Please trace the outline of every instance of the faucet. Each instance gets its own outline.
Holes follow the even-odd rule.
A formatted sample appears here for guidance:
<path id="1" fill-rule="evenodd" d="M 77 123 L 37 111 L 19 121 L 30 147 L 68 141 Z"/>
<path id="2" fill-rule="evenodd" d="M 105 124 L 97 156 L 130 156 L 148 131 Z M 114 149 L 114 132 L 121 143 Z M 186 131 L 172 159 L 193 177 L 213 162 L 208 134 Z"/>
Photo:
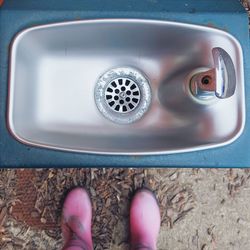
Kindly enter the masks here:
<path id="1" fill-rule="evenodd" d="M 212 49 L 212 51 L 214 62 L 214 68 L 210 69 L 206 71 L 201 71 L 193 75 L 190 82 L 190 88 L 191 92 L 196 98 L 204 100 L 214 97 L 221 99 L 228 98 L 232 96 L 235 92 L 236 86 L 236 75 L 234 65 L 232 60 L 228 53 L 221 48 L 217 47 Z"/>

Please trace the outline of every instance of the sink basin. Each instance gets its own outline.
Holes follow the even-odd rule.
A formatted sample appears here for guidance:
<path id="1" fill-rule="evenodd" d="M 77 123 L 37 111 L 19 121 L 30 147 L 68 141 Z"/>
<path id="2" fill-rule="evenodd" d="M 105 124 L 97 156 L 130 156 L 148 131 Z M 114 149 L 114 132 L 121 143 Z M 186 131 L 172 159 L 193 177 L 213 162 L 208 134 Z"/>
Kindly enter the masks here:
<path id="1" fill-rule="evenodd" d="M 25 29 L 15 36 L 11 47 L 8 114 L 8 126 L 11 133 L 18 141 L 29 145 L 70 151 L 109 154 L 152 154 L 185 152 L 216 147 L 228 144 L 237 139 L 244 128 L 245 118 L 243 60 L 241 47 L 238 41 L 228 33 L 212 28 L 175 22 L 129 19 L 104 19 L 102 20 L 76 21 L 44 25 Z M 229 98 L 219 98 L 213 94 L 204 99 L 195 96 L 190 89 L 193 75 L 215 67 L 213 52 L 214 48 L 221 48 L 229 59 L 234 68 L 235 87 Z M 138 99 L 134 90 L 131 94 L 138 101 L 134 103 L 127 93 L 134 83 L 138 90 Z M 108 95 L 108 86 L 112 87 L 113 82 L 117 83 L 110 93 L 115 106 L 111 106 Z M 120 104 L 129 97 L 133 107 L 129 110 L 129 103 Z M 115 90 L 119 91 L 116 104 Z M 229 73 L 224 79 L 231 78 Z M 127 88 L 122 92 L 122 87 Z"/>

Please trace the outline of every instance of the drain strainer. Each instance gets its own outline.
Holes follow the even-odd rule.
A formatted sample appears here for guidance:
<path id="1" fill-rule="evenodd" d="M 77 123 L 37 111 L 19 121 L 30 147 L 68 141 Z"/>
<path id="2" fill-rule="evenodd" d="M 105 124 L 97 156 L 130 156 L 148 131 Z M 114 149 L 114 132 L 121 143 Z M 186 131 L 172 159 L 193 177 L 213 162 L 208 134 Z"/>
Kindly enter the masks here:
<path id="1" fill-rule="evenodd" d="M 119 78 L 112 81 L 112 82 L 108 84 L 105 93 L 105 97 L 106 101 L 112 110 L 116 111 L 117 112 L 124 113 L 129 112 L 133 110 L 138 106 L 140 99 L 140 90 L 137 84 L 132 80 L 128 78 Z"/>
<path id="2" fill-rule="evenodd" d="M 141 118 L 148 109 L 151 102 L 151 90 L 148 82 L 146 78 L 139 71 L 132 68 L 125 67 L 121 68 L 112 69 L 105 73 L 98 81 L 95 88 L 95 98 L 96 104 L 100 112 L 107 118 L 112 121 L 116 123 L 125 124 L 131 123 Z"/>

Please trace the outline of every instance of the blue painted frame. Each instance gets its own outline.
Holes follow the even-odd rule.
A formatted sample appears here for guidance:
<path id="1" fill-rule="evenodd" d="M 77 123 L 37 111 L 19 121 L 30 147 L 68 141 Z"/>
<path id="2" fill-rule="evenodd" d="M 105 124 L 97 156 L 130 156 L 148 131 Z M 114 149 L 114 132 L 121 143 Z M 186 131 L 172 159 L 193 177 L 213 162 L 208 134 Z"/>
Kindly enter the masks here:
<path id="1" fill-rule="evenodd" d="M 249 84 L 250 64 L 248 20 L 245 10 L 237 0 L 160 0 L 83 0 L 50 0 L 36 1 L 28 0 L 24 1 L 16 0 L 6 0 L 3 6 L 0 10 L 0 167 L 114 167 L 250 167 L 250 153 L 248 152 L 250 148 L 250 113 L 249 109 L 250 97 L 250 88 Z M 245 129 L 241 137 L 233 143 L 219 148 L 180 154 L 151 156 L 109 156 L 64 152 L 26 146 L 16 141 L 9 133 L 6 124 L 8 69 L 8 53 L 10 44 L 13 37 L 20 30 L 36 25 L 71 20 L 95 19 L 97 18 L 137 18 L 176 21 L 215 27 L 227 31 L 236 37 L 240 42 L 242 46 L 244 54 L 246 101 L 247 108 L 246 125 Z"/>

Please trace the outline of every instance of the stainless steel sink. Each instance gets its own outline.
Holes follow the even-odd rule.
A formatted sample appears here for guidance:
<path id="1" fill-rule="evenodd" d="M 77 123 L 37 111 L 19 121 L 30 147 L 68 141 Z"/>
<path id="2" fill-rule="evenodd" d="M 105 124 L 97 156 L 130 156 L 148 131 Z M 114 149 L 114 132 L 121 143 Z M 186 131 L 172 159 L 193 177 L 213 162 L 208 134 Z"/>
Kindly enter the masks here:
<path id="1" fill-rule="evenodd" d="M 203 149 L 225 145 L 237 139 L 243 130 L 245 121 L 244 84 L 242 51 L 239 42 L 228 33 L 207 27 L 163 21 L 123 19 L 76 21 L 32 27 L 20 32 L 13 40 L 10 58 L 9 100 L 8 119 L 9 130 L 16 139 L 23 143 L 42 147 L 72 151 L 109 154 L 146 154 L 173 153 Z"/>

